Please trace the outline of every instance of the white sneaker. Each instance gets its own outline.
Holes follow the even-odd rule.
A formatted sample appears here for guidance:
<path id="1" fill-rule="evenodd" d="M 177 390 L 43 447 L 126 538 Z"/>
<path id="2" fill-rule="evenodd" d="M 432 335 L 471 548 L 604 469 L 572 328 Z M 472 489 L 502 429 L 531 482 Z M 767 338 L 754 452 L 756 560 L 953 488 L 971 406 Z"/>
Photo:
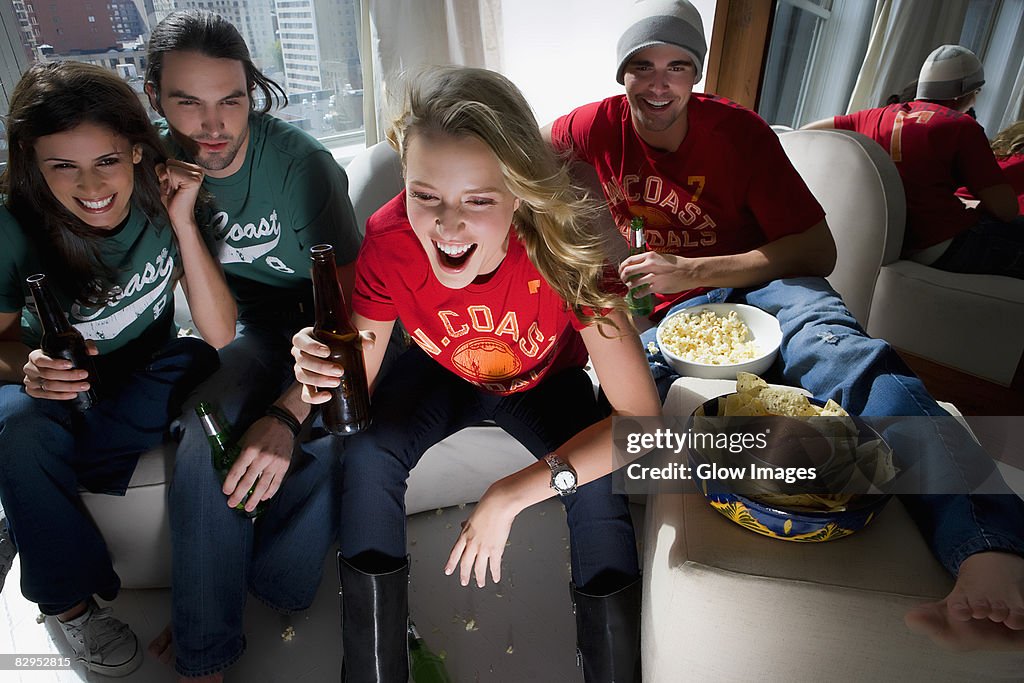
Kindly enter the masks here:
<path id="1" fill-rule="evenodd" d="M 83 662 L 87 669 L 107 676 L 116 677 L 127 676 L 142 664 L 142 653 L 136 636 L 128 626 L 110 615 L 111 608 L 99 608 L 94 600 L 90 598 L 82 615 L 66 622 L 58 622 L 77 656 L 78 661 Z"/>
<path id="2" fill-rule="evenodd" d="M 0 591 L 2 591 L 6 577 L 12 566 L 17 552 L 8 530 L 7 521 L 2 509 L 0 509 Z"/>

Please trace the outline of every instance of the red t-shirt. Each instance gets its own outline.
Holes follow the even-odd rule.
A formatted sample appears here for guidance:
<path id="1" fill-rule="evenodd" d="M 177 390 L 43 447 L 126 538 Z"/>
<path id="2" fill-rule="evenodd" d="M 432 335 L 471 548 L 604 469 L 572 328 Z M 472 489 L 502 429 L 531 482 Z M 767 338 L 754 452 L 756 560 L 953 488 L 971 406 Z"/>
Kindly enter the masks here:
<path id="1" fill-rule="evenodd" d="M 1016 153 L 996 160 L 1002 170 L 1006 181 L 1009 182 L 1018 197 L 1018 210 L 1019 214 L 1024 215 L 1024 153 Z"/>
<path id="2" fill-rule="evenodd" d="M 408 221 L 404 191 L 379 209 L 368 219 L 366 235 L 357 260 L 353 310 L 370 320 L 387 321 L 399 318 L 415 342 L 431 357 L 452 372 L 484 390 L 504 395 L 532 388 L 548 373 L 586 365 L 587 351 L 578 331 L 585 327 L 537 271 L 512 228 L 507 255 L 487 282 L 450 290 L 437 280 L 421 245 Z"/>
<path id="3" fill-rule="evenodd" d="M 689 130 L 681 146 L 674 152 L 661 151 L 646 144 L 635 131 L 626 97 L 621 95 L 577 108 L 552 124 L 552 141 L 557 150 L 567 150 L 595 167 L 616 224 L 627 239 L 631 217 L 642 216 L 645 220 L 647 244 L 650 250 L 688 257 L 730 255 L 749 251 L 782 237 L 806 231 L 824 218 L 824 212 L 786 156 L 775 133 L 753 112 L 718 96 L 693 93 L 687 106 Z M 677 302 L 706 290 L 698 290 L 657 296 L 656 315 Z"/>
<path id="4" fill-rule="evenodd" d="M 1024 215 L 1024 153 L 1017 153 L 1004 157 L 997 157 L 997 162 L 1003 172 L 1005 181 L 1010 184 L 1018 199 L 1018 214 Z M 960 187 L 957 192 L 957 196 L 967 200 L 973 200 L 978 199 L 965 187 Z"/>
<path id="5" fill-rule="evenodd" d="M 958 187 L 965 186 L 976 195 L 979 191 L 1005 182 L 982 128 L 972 117 L 941 105 L 919 100 L 834 117 L 835 128 L 857 131 L 873 139 L 889 152 L 902 178 L 907 202 L 907 222 L 903 249 L 914 251 L 929 247 L 949 239 L 974 225 L 980 215 L 967 207 L 954 195 Z"/>

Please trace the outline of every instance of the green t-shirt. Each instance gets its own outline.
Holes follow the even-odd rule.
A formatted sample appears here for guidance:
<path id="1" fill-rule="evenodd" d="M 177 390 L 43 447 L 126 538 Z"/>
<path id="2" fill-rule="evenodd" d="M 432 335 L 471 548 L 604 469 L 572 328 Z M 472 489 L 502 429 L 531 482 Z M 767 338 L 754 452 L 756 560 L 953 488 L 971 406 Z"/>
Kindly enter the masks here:
<path id="1" fill-rule="evenodd" d="M 70 296 L 56 288 L 54 293 L 72 325 L 86 338 L 94 341 L 101 355 L 121 348 L 158 324 L 167 328 L 174 304 L 173 288 L 181 272 L 179 252 L 169 225 L 158 230 L 134 204 L 128 220 L 121 230 L 101 237 L 100 257 L 115 270 L 114 284 L 121 289 L 112 302 L 93 308 L 74 302 Z M 22 342 L 31 348 L 38 348 L 41 334 L 40 325 L 25 280 L 29 275 L 46 271 L 33 243 L 6 207 L 0 207 L 0 244 L 5 246 L 0 252 L 0 311 L 9 312 L 21 311 Z"/>
<path id="2" fill-rule="evenodd" d="M 335 246 L 337 263 L 342 264 L 354 261 L 358 252 L 360 239 L 348 193 L 348 178 L 323 145 L 302 130 L 270 115 L 253 112 L 249 116 L 250 136 L 244 165 L 229 178 L 205 178 L 204 187 L 213 197 L 209 229 L 215 241 L 212 250 L 223 266 L 229 286 L 238 301 L 240 315 L 244 317 L 248 309 L 262 308 L 262 314 L 288 300 L 280 290 L 297 290 L 307 296 L 311 289 L 309 247 L 326 242 Z M 163 134 L 178 158 L 191 161 L 173 141 L 162 121 Z"/>

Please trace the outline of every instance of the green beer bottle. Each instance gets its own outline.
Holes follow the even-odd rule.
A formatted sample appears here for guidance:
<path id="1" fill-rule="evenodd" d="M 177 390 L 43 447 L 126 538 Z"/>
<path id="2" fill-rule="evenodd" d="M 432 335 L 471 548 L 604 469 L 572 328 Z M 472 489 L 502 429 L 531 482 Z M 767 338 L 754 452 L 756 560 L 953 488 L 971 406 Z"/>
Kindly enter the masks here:
<path id="1" fill-rule="evenodd" d="M 645 253 L 647 249 L 644 231 L 644 219 L 640 216 L 635 216 L 631 219 L 629 241 L 629 256 Z M 637 297 L 632 289 L 626 296 L 626 301 L 631 314 L 635 316 L 649 316 L 653 311 L 653 293 Z M 634 276 L 629 279 L 634 279 L 640 276 Z"/>
<path id="2" fill-rule="evenodd" d="M 230 437 L 230 427 L 222 418 L 218 418 L 217 412 L 211 404 L 205 401 L 200 403 L 194 408 L 210 444 L 213 467 L 217 473 L 220 480 L 223 484 L 229 471 L 242 450 Z M 239 504 L 235 506 L 235 510 L 249 518 L 256 518 L 265 511 L 268 501 L 261 501 L 252 512 L 245 510 L 245 505 L 253 491 L 253 486 Z"/>
<path id="3" fill-rule="evenodd" d="M 424 640 L 420 635 L 411 619 L 408 624 L 408 643 L 411 680 L 415 683 L 452 683 L 442 659 L 428 648 Z"/>

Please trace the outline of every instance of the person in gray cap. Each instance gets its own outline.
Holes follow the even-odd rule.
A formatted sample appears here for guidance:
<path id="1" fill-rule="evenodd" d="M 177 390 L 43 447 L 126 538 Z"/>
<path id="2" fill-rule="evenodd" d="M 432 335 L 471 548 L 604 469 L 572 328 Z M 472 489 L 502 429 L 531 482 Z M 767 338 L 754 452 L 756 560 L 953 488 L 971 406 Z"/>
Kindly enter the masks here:
<path id="1" fill-rule="evenodd" d="M 905 257 L 943 270 L 968 273 L 993 274 L 1024 278 L 1024 219 L 1020 218 L 1014 192 L 999 166 L 980 125 L 968 114 L 985 82 L 983 66 L 973 52 L 959 45 L 942 45 L 929 54 L 920 71 L 915 100 L 828 118 L 808 125 L 803 128 L 852 130 L 872 138 L 891 154 L 903 181 L 907 200 L 907 221 L 903 249 Z M 966 206 L 955 193 L 963 185 L 978 201 L 977 208 Z"/>
<path id="2" fill-rule="evenodd" d="M 825 278 L 835 265 L 836 250 L 821 208 L 787 158 L 775 133 L 754 112 L 714 95 L 694 93 L 707 49 L 698 12 L 685 0 L 643 0 L 635 5 L 618 46 L 618 77 L 626 93 L 583 106 L 556 120 L 544 132 L 555 148 L 595 167 L 613 217 L 625 235 L 634 216 L 644 218 L 648 252 L 627 257 L 618 272 L 626 286 L 657 297 L 654 315 L 636 322 L 648 325 L 663 314 L 705 303 L 735 302 L 757 306 L 778 318 L 783 334 L 779 357 L 767 375 L 769 380 L 805 388 L 820 400 L 834 399 L 855 416 L 918 416 L 915 421 L 887 420 L 880 426 L 901 467 L 917 467 L 923 474 L 921 493 L 941 491 L 944 495 L 910 495 L 901 497 L 939 561 L 958 579 L 947 599 L 909 611 L 906 624 L 956 648 L 1024 648 L 1024 502 L 1002 484 L 998 494 L 979 495 L 968 489 L 950 494 L 947 483 L 989 459 L 979 445 L 939 406 L 887 342 L 868 337 Z M 650 352 L 649 364 L 663 398 L 677 376 L 654 345 L 655 328 L 640 335 Z M 943 116 L 960 116 L 948 107 Z"/>

